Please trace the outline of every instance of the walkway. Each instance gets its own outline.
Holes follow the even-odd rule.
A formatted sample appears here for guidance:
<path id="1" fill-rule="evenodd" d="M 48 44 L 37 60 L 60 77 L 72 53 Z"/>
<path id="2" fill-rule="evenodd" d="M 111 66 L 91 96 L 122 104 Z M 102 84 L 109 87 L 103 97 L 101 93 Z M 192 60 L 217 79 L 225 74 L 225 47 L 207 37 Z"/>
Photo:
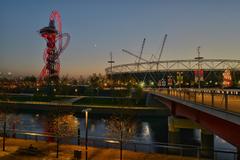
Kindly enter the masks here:
<path id="1" fill-rule="evenodd" d="M 38 142 L 30 140 L 14 139 L 7 139 L 6 147 L 6 151 L 0 151 L 0 159 L 3 160 L 44 160 L 57 160 L 56 155 L 56 144 L 54 143 L 49 143 L 41 141 Z M 124 150 L 123 153 L 123 160 L 197 160 L 196 158 L 176 156 L 160 154 L 152 153 L 148 153 L 128 151 Z M 99 148 L 89 147 L 88 160 L 119 160 L 119 149 L 115 149 Z M 59 158 L 61 160 L 72 160 L 74 157 L 74 150 L 79 150 L 79 149 L 84 151 L 84 147 L 82 145 L 81 147 L 74 145 L 60 145 L 60 149 Z M 27 149 L 30 145 L 31 144 L 32 144 L 34 148 L 35 146 L 39 152 L 35 155 L 25 154 L 27 153 L 21 153 L 22 150 Z M 85 159 L 85 152 L 82 152 L 82 159 Z M 1 138 L 1 142 L 2 144 L 2 140 Z"/>
<path id="2" fill-rule="evenodd" d="M 231 101 L 229 97 L 235 95 L 222 94 L 224 97 L 224 108 L 218 105 L 219 101 L 221 100 L 216 93 L 211 93 L 211 95 L 207 95 L 210 93 L 204 92 L 191 91 L 181 90 L 176 90 L 170 89 L 172 90 L 165 90 L 154 92 L 149 91 L 153 96 L 170 109 L 172 115 L 176 116 L 185 117 L 199 124 L 204 128 L 219 136 L 238 148 L 240 148 L 240 141 L 239 137 L 240 129 L 240 115 L 237 109 L 239 109 L 239 103 L 235 106 L 231 104 L 236 104 Z M 235 112 L 229 109 L 230 106 L 233 107 Z M 237 101 L 239 100 L 239 96 L 237 94 Z M 210 105 L 205 103 L 207 102 L 209 103 L 210 100 Z"/>
<path id="3" fill-rule="evenodd" d="M 157 93 L 169 96 L 175 97 L 182 100 L 186 101 L 190 101 L 195 103 L 200 104 L 206 105 L 218 109 L 237 114 L 240 116 L 240 90 L 228 89 L 201 89 L 181 88 L 178 88 L 174 89 L 165 89 L 155 90 L 154 93 Z"/>

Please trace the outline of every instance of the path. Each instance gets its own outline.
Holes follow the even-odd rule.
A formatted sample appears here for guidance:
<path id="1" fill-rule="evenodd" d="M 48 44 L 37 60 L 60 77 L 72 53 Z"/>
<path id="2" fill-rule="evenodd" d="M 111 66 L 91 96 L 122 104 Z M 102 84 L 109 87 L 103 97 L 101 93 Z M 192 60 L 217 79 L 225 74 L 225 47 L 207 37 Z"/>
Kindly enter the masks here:
<path id="1" fill-rule="evenodd" d="M 54 143 L 49 143 L 41 141 L 36 142 L 36 141 L 31 140 L 13 139 L 8 138 L 6 142 L 6 151 L 0 151 L 0 159 L 3 160 L 53 160 L 57 159 L 56 156 L 56 144 Z M 148 153 L 128 151 L 124 150 L 123 153 L 123 160 L 178 160 L 196 160 L 196 158 L 166 155 L 153 153 Z M 89 149 L 88 160 L 118 160 L 119 158 L 119 151 L 118 149 L 114 149 L 100 148 L 89 147 Z M 60 145 L 60 150 L 59 159 L 62 160 L 72 160 L 74 155 L 74 150 L 79 149 L 84 151 L 84 147 L 82 145 L 81 147 L 74 145 Z M 19 149 L 28 148 L 31 144 L 38 149 L 40 153 L 36 155 L 29 155 L 21 153 Z M 82 159 L 85 159 L 85 152 L 82 152 Z M 1 137 L 0 142 L 2 145 L 2 139 Z"/>

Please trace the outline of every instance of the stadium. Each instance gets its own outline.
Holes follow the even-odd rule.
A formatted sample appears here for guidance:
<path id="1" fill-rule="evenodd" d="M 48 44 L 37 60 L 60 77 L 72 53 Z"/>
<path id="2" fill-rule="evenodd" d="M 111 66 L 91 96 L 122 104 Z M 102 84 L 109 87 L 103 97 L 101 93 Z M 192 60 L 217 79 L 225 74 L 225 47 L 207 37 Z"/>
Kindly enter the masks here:
<path id="1" fill-rule="evenodd" d="M 171 87 L 201 87 L 234 88 L 239 88 L 240 84 L 240 60 L 226 59 L 204 59 L 201 57 L 196 57 L 195 59 L 179 60 L 153 61 L 146 61 L 139 63 L 134 63 L 117 65 L 109 67 L 105 69 L 106 75 L 110 77 L 114 80 L 126 81 L 126 79 L 133 80 L 146 86 Z M 111 62 L 111 66 L 114 61 L 110 62 Z"/>

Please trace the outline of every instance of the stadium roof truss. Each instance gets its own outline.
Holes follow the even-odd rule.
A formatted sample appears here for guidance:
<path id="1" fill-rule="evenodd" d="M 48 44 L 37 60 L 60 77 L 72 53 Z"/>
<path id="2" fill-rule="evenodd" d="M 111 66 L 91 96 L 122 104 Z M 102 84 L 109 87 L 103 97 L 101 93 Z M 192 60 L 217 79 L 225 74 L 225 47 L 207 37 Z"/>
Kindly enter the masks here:
<path id="1" fill-rule="evenodd" d="M 113 66 L 111 74 L 111 67 L 106 68 L 105 70 L 107 75 L 112 74 L 130 73 L 143 72 L 156 72 L 177 71 L 192 71 L 200 68 L 198 68 L 199 65 L 201 69 L 210 71 L 219 70 L 231 69 L 236 71 L 240 71 L 240 60 L 222 59 L 202 59 L 200 60 L 196 59 L 193 59 L 189 60 L 176 60 L 156 61 L 138 63 L 134 63 L 118 65 Z"/>

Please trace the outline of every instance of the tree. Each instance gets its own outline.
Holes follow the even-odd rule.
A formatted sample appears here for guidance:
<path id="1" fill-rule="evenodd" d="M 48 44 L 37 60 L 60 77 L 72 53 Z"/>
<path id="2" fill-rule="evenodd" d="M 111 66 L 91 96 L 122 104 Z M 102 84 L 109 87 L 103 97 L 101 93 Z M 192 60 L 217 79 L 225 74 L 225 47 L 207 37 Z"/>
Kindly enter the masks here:
<path id="1" fill-rule="evenodd" d="M 81 74 L 78 79 L 78 81 L 80 85 L 84 85 L 86 82 L 86 80 Z"/>
<path id="2" fill-rule="evenodd" d="M 12 127 L 13 131 L 15 130 L 15 126 L 20 122 L 19 117 L 15 116 L 17 115 L 11 114 L 10 115 L 11 111 L 11 108 L 6 104 L 1 104 L 0 117 L 0 122 L 4 123 L 3 124 L 3 143 L 2 150 L 5 151 L 5 147 L 6 133 L 7 126 Z M 3 100 L 5 101 L 9 101 L 8 97 L 7 95 L 3 95 Z M 13 133 L 13 138 L 15 135 L 15 133 Z"/>
<path id="3" fill-rule="evenodd" d="M 7 119 L 7 115 L 5 111 L 1 111 L 0 116 L 0 121 L 3 122 L 3 143 L 2 150 L 5 151 L 5 146 L 6 132 L 6 127 Z"/>
<path id="4" fill-rule="evenodd" d="M 60 78 L 61 85 L 67 85 L 69 83 L 70 79 L 68 75 L 65 75 Z"/>
<path id="5" fill-rule="evenodd" d="M 77 118 L 72 114 L 60 114 L 56 115 L 51 122 L 49 128 L 50 126 L 49 131 L 56 137 L 57 147 L 57 152 L 56 156 L 58 159 L 59 154 L 59 150 L 60 140 L 64 137 L 69 137 L 77 135 L 78 128 L 79 126 L 79 122 Z"/>
<path id="6" fill-rule="evenodd" d="M 122 116 L 111 116 L 106 122 L 106 127 L 108 131 L 107 134 L 108 137 L 113 138 L 118 140 L 120 144 L 120 160 L 122 160 L 122 155 L 123 143 L 125 143 L 130 139 L 136 134 L 136 130 L 137 126 L 135 120 L 134 122 L 133 116 L 129 115 L 131 116 L 124 115 L 126 116 L 120 115 Z"/>
<path id="7" fill-rule="evenodd" d="M 139 104 L 139 103 L 143 96 L 143 89 L 141 87 L 138 87 L 134 88 L 134 90 L 132 94 L 132 98 L 136 99 L 135 100 L 135 103 L 138 104 Z"/>
<path id="8" fill-rule="evenodd" d="M 33 76 L 28 76 L 24 77 L 24 79 L 23 80 L 27 82 L 36 83 L 37 82 L 37 78 L 36 77 L 32 75 Z"/>
<path id="9" fill-rule="evenodd" d="M 9 107 L 8 108 L 5 104 L 4 106 L 1 106 L 0 120 L 3 122 L 3 149 L 1 150 L 5 151 L 5 146 L 6 132 L 7 119 L 7 115 Z M 9 99 L 7 94 L 5 94 L 2 96 L 4 101 L 9 101 Z"/>

